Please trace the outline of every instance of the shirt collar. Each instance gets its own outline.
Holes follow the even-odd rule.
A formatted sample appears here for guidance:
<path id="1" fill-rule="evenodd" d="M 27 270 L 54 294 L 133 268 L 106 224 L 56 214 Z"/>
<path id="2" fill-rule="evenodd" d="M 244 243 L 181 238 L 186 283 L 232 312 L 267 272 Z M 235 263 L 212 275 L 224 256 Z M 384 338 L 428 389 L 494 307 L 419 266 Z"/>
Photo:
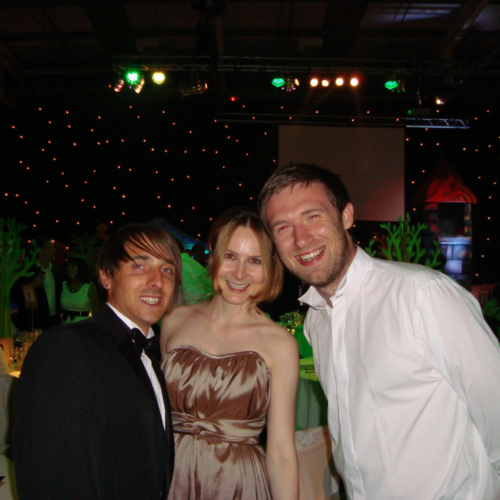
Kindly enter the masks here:
<path id="1" fill-rule="evenodd" d="M 372 260 L 370 256 L 358 246 L 356 246 L 356 254 L 347 271 L 340 283 L 334 295 L 330 299 L 331 303 L 333 304 L 342 298 L 347 296 L 357 290 L 360 286 L 366 274 L 372 268 Z M 313 285 L 309 289 L 299 300 L 305 303 L 315 309 L 329 309 L 330 307 L 326 299 L 323 298 Z"/>
<path id="2" fill-rule="evenodd" d="M 299 301 L 305 303 L 311 307 L 318 309 L 325 309 L 326 306 L 328 306 L 327 300 L 323 298 L 314 286 L 310 286 L 306 293 L 299 297 Z"/>
<path id="3" fill-rule="evenodd" d="M 106 303 L 120 319 L 132 330 L 134 328 L 138 328 L 142 333 L 142 329 L 137 326 L 137 325 L 124 315 L 121 313 L 113 306 L 108 302 Z M 146 336 L 148 339 L 153 337 L 154 336 L 154 332 L 150 326 L 147 336 Z"/>

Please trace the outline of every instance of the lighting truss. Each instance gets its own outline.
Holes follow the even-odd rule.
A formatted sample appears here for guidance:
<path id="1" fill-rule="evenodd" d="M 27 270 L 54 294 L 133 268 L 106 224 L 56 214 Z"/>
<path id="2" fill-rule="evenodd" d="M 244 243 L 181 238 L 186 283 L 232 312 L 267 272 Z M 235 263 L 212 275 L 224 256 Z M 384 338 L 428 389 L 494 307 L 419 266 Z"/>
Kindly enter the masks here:
<path id="1" fill-rule="evenodd" d="M 181 85 L 180 89 L 179 89 L 182 97 L 187 97 L 195 95 L 200 95 L 204 93 L 206 91 L 208 87 L 207 83 L 204 83 L 200 81 L 196 82 L 198 83 L 192 83 L 188 85 Z"/>
<path id="2" fill-rule="evenodd" d="M 227 123 L 263 123 L 297 125 L 352 126 L 395 127 L 441 129 L 469 129 L 469 119 L 449 118 L 407 117 L 385 117 L 363 116 L 323 116 L 315 114 L 311 115 L 258 114 L 234 113 L 217 113 L 217 121 Z"/>
<path id="3" fill-rule="evenodd" d="M 482 61 L 472 60 L 468 61 L 428 60 L 421 61 L 397 60 L 358 59 L 342 58 L 312 58 L 233 56 L 219 56 L 217 68 L 221 72 L 255 72 L 293 74 L 303 73 L 308 74 L 315 73 L 327 75 L 342 73 L 354 73 L 369 75 L 385 75 L 397 73 L 400 77 L 409 76 L 428 76 L 441 77 L 445 74 L 450 77 L 500 77 L 500 61 Z M 115 70 L 120 71 L 132 66 L 137 67 L 144 71 L 167 71 L 171 72 L 180 71 L 212 71 L 210 56 L 130 56 L 114 56 L 112 65 Z"/>

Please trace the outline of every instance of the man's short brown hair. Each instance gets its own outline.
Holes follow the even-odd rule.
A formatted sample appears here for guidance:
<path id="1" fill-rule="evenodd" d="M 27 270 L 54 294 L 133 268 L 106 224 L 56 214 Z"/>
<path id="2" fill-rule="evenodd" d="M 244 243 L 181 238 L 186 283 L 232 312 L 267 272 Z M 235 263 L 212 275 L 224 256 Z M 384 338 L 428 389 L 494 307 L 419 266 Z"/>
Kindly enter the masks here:
<path id="1" fill-rule="evenodd" d="M 323 168 L 313 164 L 291 163 L 289 165 L 276 169 L 267 181 L 262 189 L 258 199 L 258 208 L 260 216 L 269 233 L 272 234 L 267 221 L 266 213 L 266 208 L 270 198 L 284 189 L 298 184 L 302 184 L 307 187 L 313 183 L 318 183 L 323 185 L 332 204 L 340 216 L 341 216 L 346 206 L 350 201 L 348 191 L 338 175 L 329 170 Z"/>
<path id="2" fill-rule="evenodd" d="M 259 243 L 262 259 L 264 279 L 263 289 L 256 295 L 250 298 L 255 302 L 272 301 L 280 294 L 283 282 L 283 268 L 275 249 L 256 211 L 252 209 L 235 207 L 225 212 L 217 218 L 212 227 L 208 238 L 208 242 L 212 259 L 209 268 L 210 275 L 214 289 L 218 293 L 222 292 L 216 278 L 222 264 L 226 250 L 233 235 L 237 228 L 242 227 L 251 229 L 255 235 Z"/>
<path id="3" fill-rule="evenodd" d="M 181 258 L 179 249 L 173 237 L 166 231 L 156 226 L 149 224 L 131 224 L 121 228 L 110 236 L 103 246 L 100 252 L 97 264 L 98 271 L 103 271 L 105 275 L 113 277 L 120 267 L 122 263 L 133 260 L 126 248 L 127 245 L 133 245 L 161 260 L 165 261 L 174 266 L 175 274 L 174 291 L 167 312 L 170 313 L 176 303 L 182 280 Z M 103 288 L 99 275 L 99 283 L 100 293 L 106 294 L 106 290 Z"/>

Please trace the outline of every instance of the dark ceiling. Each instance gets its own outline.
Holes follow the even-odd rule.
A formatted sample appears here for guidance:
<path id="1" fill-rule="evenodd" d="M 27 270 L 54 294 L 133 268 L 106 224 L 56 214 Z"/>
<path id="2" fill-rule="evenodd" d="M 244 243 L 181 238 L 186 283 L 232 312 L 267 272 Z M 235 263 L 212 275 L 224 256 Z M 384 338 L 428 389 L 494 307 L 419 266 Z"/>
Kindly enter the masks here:
<path id="1" fill-rule="evenodd" d="M 0 9 L 0 59 L 3 70 L 0 79 L 0 100 L 13 105 L 28 98 L 47 99 L 99 98 L 110 94 L 113 79 L 123 68 L 134 65 L 144 70 L 167 69 L 167 83 L 160 89 L 147 80 L 142 94 L 153 99 L 178 92 L 180 86 L 201 80 L 208 81 L 209 91 L 220 95 L 239 94 L 265 98 L 272 90 L 270 85 L 271 75 L 277 72 L 301 78 L 300 92 L 290 92 L 290 99 L 303 98 L 308 75 L 360 74 L 361 82 L 358 92 L 381 102 L 389 99 L 383 84 L 387 76 L 395 75 L 406 80 L 406 95 L 416 96 L 440 92 L 461 96 L 461 100 L 480 99 L 488 102 L 497 100 L 500 77 L 500 2 L 487 0 L 410 2 L 353 0 L 310 1 L 198 0 L 158 0 L 154 2 L 123 0 L 4 0 Z M 330 90 L 329 98 L 333 100 L 343 95 Z"/>

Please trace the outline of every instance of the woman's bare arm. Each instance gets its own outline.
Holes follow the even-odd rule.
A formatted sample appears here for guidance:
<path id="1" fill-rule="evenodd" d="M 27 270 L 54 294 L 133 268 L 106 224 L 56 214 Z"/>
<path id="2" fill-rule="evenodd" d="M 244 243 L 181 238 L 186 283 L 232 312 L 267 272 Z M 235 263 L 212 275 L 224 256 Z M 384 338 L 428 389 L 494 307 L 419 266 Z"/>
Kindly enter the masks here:
<path id="1" fill-rule="evenodd" d="M 297 343 L 294 337 L 284 330 L 280 333 L 278 342 L 273 342 L 273 347 L 270 353 L 271 389 L 271 396 L 268 419 L 266 458 L 267 469 L 270 481 L 273 500 L 298 500 L 299 493 L 298 465 L 295 444 L 295 404 L 299 373 L 299 356 Z"/>

